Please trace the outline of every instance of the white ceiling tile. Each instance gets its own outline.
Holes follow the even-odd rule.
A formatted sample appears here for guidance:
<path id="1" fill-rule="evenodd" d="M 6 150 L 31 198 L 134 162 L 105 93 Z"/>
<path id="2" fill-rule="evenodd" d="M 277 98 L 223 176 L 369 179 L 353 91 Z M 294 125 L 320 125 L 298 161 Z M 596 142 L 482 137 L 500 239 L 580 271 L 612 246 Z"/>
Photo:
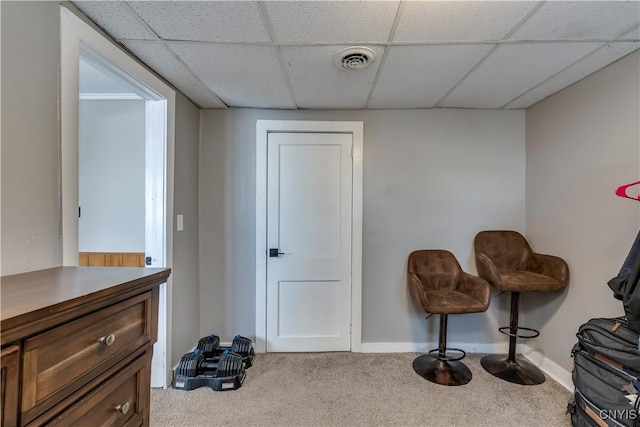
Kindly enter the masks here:
<path id="1" fill-rule="evenodd" d="M 169 46 L 200 79 L 204 83 L 209 86 L 228 106 L 264 108 L 296 108 L 290 96 L 277 54 L 276 47 L 270 46 L 246 45 L 232 45 L 201 43 L 170 42 Z"/>
<path id="2" fill-rule="evenodd" d="M 440 99 L 474 66 L 492 49 L 493 45 L 475 44 L 467 45 L 396 46 L 390 47 L 369 107 L 374 108 L 431 108 Z"/>
<path id="3" fill-rule="evenodd" d="M 616 37 L 640 22 L 640 4 L 637 0 L 631 1 L 610 1 L 547 1 L 509 38 L 526 40 L 543 39 L 548 40 L 609 38 Z"/>
<path id="4" fill-rule="evenodd" d="M 163 43 L 157 42 L 133 41 L 125 41 L 125 46 L 133 52 L 137 57 L 163 77 L 170 82 L 179 90 L 197 104 L 205 108 L 224 108 L 225 106 L 212 94 L 211 90 L 206 87 L 191 75 L 185 67 Z"/>
<path id="5" fill-rule="evenodd" d="M 534 1 L 407 1 L 404 5 L 393 41 L 439 41 L 462 40 L 473 41 L 488 40 L 500 40 L 533 9 L 538 2 Z"/>
<path id="6" fill-rule="evenodd" d="M 129 1 L 131 6 L 154 30 L 162 38 L 174 40 L 194 40 L 228 42 L 270 42 L 271 40 L 259 3 L 254 1 Z"/>
<path id="7" fill-rule="evenodd" d="M 157 40 L 157 37 L 140 21 L 126 4 L 120 1 L 75 1 L 74 4 L 88 16 L 108 32 L 116 39 L 132 39 Z"/>
<path id="8" fill-rule="evenodd" d="M 265 5 L 267 14 L 273 25 L 275 35 L 278 42 L 333 42 L 338 43 L 371 42 L 387 42 L 394 21 L 399 2 L 395 1 L 367 1 L 363 2 L 345 1 L 266 1 Z"/>
<path id="9" fill-rule="evenodd" d="M 528 44 L 513 44 L 501 45 L 437 106 L 442 107 L 491 108 L 499 108 L 546 79 L 599 47 L 602 43 L 530 43 Z"/>
<path id="10" fill-rule="evenodd" d="M 312 47 L 306 46 L 304 47 L 281 47 L 282 53 L 297 103 L 299 108 L 334 109 L 362 109 L 366 103 L 383 51 L 383 47 L 373 47 L 377 57 L 376 61 L 367 68 L 358 70 L 345 70 L 337 67 L 334 63 L 334 59 L 339 52 L 348 46 L 320 46 Z"/>
<path id="11" fill-rule="evenodd" d="M 565 70 L 524 94 L 509 104 L 506 108 L 526 108 L 563 89 L 582 79 L 613 62 L 632 52 L 640 47 L 640 42 L 621 42 L 619 43 L 609 43 Z"/>

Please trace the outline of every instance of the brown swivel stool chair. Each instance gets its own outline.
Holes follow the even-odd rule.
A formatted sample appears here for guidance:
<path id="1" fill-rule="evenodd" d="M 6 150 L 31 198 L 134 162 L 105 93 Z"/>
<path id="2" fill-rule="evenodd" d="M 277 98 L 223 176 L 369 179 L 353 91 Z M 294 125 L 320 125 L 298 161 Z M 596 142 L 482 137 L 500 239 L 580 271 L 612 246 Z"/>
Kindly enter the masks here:
<path id="1" fill-rule="evenodd" d="M 481 359 L 481 364 L 486 371 L 499 378 L 514 383 L 526 385 L 542 384 L 545 380 L 545 376 L 537 367 L 520 358 L 516 359 L 516 338 L 536 338 L 539 334 L 538 330 L 518 326 L 519 300 L 520 292 L 551 292 L 563 289 L 569 281 L 569 273 L 567 263 L 559 257 L 534 253 L 525 239 L 519 232 L 502 230 L 493 230 L 479 232 L 474 239 L 474 246 L 478 275 L 502 292 L 511 292 L 510 326 L 498 328 L 500 332 L 509 336 L 509 355 L 488 355 Z"/>
<path id="2" fill-rule="evenodd" d="M 422 377 L 434 383 L 451 386 L 463 385 L 469 382 L 473 376 L 470 371 L 460 360 L 466 356 L 462 349 L 446 348 L 447 320 L 449 314 L 473 313 L 486 311 L 489 305 L 490 287 L 486 280 L 464 273 L 453 254 L 445 250 L 419 250 L 411 253 L 408 262 L 408 274 L 410 290 L 414 300 L 421 305 L 426 313 L 440 315 L 439 347 L 428 352 L 428 354 L 417 357 L 413 363 L 414 370 Z"/>

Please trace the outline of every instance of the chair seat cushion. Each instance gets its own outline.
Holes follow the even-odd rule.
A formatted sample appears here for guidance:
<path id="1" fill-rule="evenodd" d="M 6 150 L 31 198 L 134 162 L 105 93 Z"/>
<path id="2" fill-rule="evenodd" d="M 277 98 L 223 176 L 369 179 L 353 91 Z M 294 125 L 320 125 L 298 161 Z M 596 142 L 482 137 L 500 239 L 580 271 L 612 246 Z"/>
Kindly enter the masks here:
<path id="1" fill-rule="evenodd" d="M 500 279 L 500 283 L 492 283 L 495 287 L 503 291 L 520 292 L 547 292 L 556 291 L 564 288 L 565 284 L 558 280 L 551 277 L 524 270 L 503 270 L 498 272 Z"/>
<path id="2" fill-rule="evenodd" d="M 435 290 L 423 292 L 426 299 L 423 304 L 425 311 L 435 314 L 450 314 L 473 313 L 486 311 L 488 305 L 469 296 L 461 292 L 453 290 Z"/>

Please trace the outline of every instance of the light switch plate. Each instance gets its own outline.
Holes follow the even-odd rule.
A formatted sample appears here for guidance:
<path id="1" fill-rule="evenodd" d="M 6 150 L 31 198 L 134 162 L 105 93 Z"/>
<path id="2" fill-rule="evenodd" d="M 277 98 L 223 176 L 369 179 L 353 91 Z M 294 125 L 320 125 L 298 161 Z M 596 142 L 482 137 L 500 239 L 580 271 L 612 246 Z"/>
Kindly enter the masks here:
<path id="1" fill-rule="evenodd" d="M 177 231 L 183 231 L 184 227 L 183 220 L 183 216 L 182 214 L 178 214 L 177 217 L 177 227 L 176 225 Z"/>

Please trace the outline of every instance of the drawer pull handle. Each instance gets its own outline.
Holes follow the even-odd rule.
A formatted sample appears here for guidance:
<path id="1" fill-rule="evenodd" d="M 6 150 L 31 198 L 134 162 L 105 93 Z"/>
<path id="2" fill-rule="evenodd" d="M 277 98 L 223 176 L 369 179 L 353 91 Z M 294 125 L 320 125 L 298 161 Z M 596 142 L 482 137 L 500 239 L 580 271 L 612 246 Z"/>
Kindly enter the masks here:
<path id="1" fill-rule="evenodd" d="M 126 403 L 119 405 L 116 407 L 116 411 L 124 415 L 125 414 L 129 411 L 130 407 L 129 403 L 128 402 L 124 402 Z"/>
<path id="2" fill-rule="evenodd" d="M 100 338 L 99 341 L 101 343 L 108 347 L 112 345 L 115 341 L 115 337 L 116 338 L 114 334 L 110 334 Z"/>

